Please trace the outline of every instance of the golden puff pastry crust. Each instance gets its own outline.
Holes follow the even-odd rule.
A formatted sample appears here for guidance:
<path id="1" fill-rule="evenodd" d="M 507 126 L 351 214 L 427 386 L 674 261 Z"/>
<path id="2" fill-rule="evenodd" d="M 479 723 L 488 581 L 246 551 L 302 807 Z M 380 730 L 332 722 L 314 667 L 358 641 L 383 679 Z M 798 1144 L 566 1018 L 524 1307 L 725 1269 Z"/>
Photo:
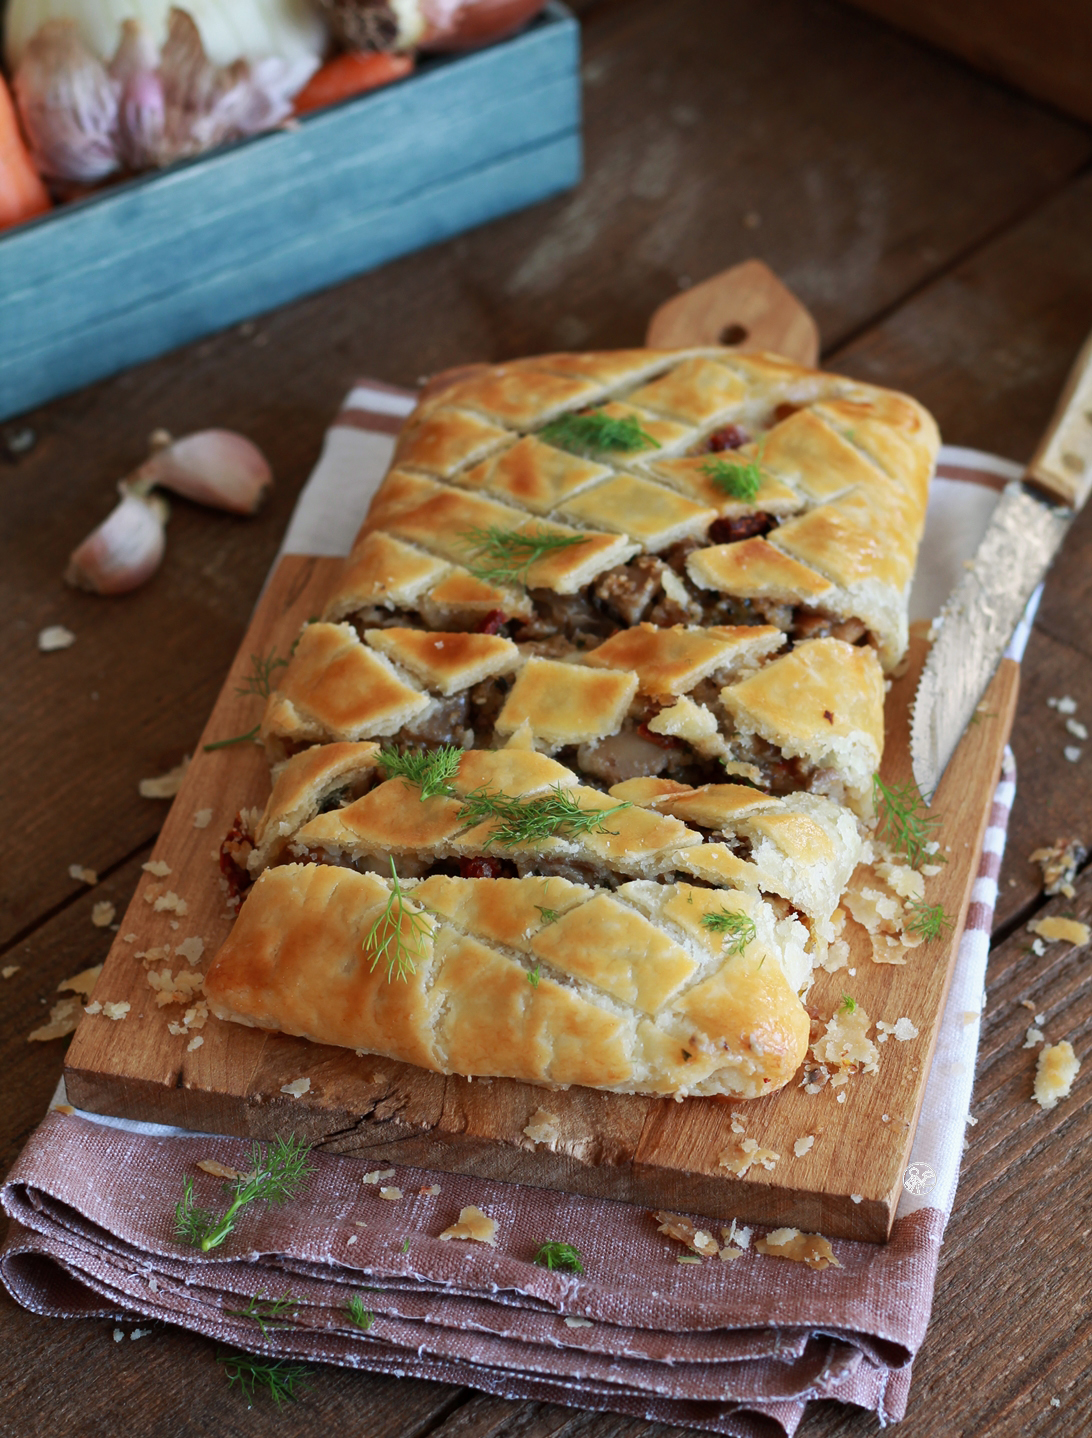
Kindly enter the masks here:
<path id="1" fill-rule="evenodd" d="M 502 1076 L 544 1085 L 581 1085 L 629 1093 L 755 1097 L 775 1090 L 791 1079 L 806 1051 L 810 1023 L 798 990 L 808 970 L 801 927 L 752 894 L 634 882 L 611 893 L 554 879 L 432 879 L 396 887 L 378 876 L 310 863 L 269 869 L 259 878 L 205 980 L 211 1010 L 226 1020 L 390 1057 L 441 1073 Z"/>
<path id="2" fill-rule="evenodd" d="M 711 349 L 545 356 L 469 370 L 425 398 L 406 426 L 390 472 L 376 496 L 360 538 L 384 534 L 419 555 L 492 581 L 482 565 L 480 535 L 554 534 L 581 541 L 525 566 L 512 586 L 530 603 L 535 624 L 571 639 L 577 625 L 544 596 L 595 593 L 610 611 L 611 596 L 633 585 L 604 582 L 611 573 L 647 577 L 640 561 L 662 555 L 665 569 L 659 607 L 680 606 L 692 622 L 777 621 L 791 636 L 801 619 L 813 634 L 815 615 L 869 637 L 887 672 L 897 665 L 906 647 L 906 605 L 939 438 L 932 417 L 912 399 L 850 378 L 803 369 L 775 356 Z M 331 602 L 330 617 L 342 618 L 367 605 L 367 590 L 378 587 L 355 559 Z M 402 587 L 405 608 L 424 615 L 424 572 Z M 627 598 L 617 613 L 629 624 L 651 613 L 658 601 L 651 589 L 640 613 Z M 509 620 L 527 615 L 498 604 Z"/>

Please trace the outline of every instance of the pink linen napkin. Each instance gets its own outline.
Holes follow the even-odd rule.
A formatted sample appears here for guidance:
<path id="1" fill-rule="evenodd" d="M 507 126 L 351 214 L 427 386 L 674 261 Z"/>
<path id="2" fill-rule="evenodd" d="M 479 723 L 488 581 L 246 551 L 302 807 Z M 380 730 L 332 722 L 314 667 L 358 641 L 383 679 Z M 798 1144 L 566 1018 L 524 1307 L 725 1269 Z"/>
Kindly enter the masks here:
<path id="1" fill-rule="evenodd" d="M 208 1256 L 178 1243 L 172 1226 L 184 1176 L 195 1177 L 200 1202 L 217 1205 L 218 1183 L 193 1167 L 207 1157 L 246 1171 L 251 1152 L 244 1142 L 75 1113 L 51 1113 L 35 1133 L 0 1191 L 12 1224 L 0 1258 L 0 1278 L 15 1299 L 34 1311 L 57 1316 L 134 1316 L 171 1322 L 250 1351 L 468 1385 L 494 1394 L 613 1411 L 739 1438 L 792 1438 L 811 1400 L 835 1398 L 873 1410 L 885 1426 L 905 1413 L 913 1359 L 928 1325 L 940 1243 L 954 1197 L 978 1036 L 964 1014 L 979 1010 L 996 890 L 1016 777 L 1007 751 L 915 1141 L 911 1167 L 932 1172 L 931 1183 L 909 1185 L 887 1245 L 835 1241 L 839 1266 L 819 1272 L 749 1249 L 735 1262 L 677 1263 L 682 1247 L 663 1236 L 646 1211 L 605 1201 L 402 1167 L 382 1182 L 401 1188 L 403 1199 L 387 1202 L 365 1178 L 365 1161 L 319 1154 L 305 1190 L 286 1207 L 248 1211 L 224 1246 Z M 342 553 L 390 458 L 392 435 L 413 401 L 405 392 L 362 381 L 336 423 L 286 536 L 286 552 Z M 965 451 L 942 459 L 930 518 L 939 533 L 964 535 L 944 562 L 962 563 L 989 515 L 981 492 L 994 493 L 1013 472 L 1007 462 Z M 292 1296 L 297 1305 L 286 1325 L 264 1335 L 253 1319 L 230 1314 L 258 1294 Z M 438 1237 L 472 1203 L 497 1220 L 497 1247 Z M 584 1257 L 585 1276 L 543 1270 L 530 1260 L 549 1239 L 573 1243 Z M 344 1304 L 357 1293 L 376 1319 L 366 1333 L 349 1324 Z M 946 594 L 944 566 L 925 565 L 919 583 Z"/>

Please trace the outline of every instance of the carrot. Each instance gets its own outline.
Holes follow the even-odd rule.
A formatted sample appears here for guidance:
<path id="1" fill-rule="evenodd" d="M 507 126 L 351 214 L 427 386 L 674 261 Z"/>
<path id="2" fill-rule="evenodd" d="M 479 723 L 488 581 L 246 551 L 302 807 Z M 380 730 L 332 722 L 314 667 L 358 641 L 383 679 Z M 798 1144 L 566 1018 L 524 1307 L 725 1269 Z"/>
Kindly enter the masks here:
<path id="1" fill-rule="evenodd" d="M 294 103 L 295 114 L 301 115 L 402 78 L 412 72 L 415 64 L 412 56 L 386 52 L 345 52 L 323 65 L 296 96 Z"/>
<path id="2" fill-rule="evenodd" d="M 0 230 L 19 224 L 51 208 L 50 197 L 31 160 L 22 136 L 11 95 L 2 76 L 0 76 Z"/>

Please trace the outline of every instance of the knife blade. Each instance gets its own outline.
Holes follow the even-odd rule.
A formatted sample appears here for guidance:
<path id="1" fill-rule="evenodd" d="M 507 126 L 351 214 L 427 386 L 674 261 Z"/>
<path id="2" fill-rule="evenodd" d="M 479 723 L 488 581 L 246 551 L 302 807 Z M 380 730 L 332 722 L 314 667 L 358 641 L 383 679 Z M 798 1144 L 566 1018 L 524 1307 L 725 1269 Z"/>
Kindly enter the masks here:
<path id="1" fill-rule="evenodd" d="M 1077 357 L 1050 423 L 1023 478 L 1005 488 L 977 551 L 933 625 L 934 641 L 919 680 L 911 718 L 911 762 L 919 793 L 930 799 L 985 690 L 1034 591 L 1047 572 L 1072 523 L 1092 488 L 1092 335 Z"/>

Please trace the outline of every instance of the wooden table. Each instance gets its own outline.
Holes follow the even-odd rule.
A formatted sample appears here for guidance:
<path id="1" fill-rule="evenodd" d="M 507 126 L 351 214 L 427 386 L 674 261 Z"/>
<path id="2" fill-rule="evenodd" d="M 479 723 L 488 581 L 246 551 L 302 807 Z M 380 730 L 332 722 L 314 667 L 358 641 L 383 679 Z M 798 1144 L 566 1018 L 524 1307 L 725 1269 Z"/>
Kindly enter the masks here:
<path id="1" fill-rule="evenodd" d="M 173 766 L 194 744 L 326 428 L 351 380 L 362 373 L 405 384 L 446 365 L 555 348 L 639 343 L 649 311 L 672 290 L 755 253 L 767 259 L 818 316 L 828 365 L 913 392 L 935 411 L 946 439 L 1026 459 L 1092 316 L 1092 133 L 856 12 L 825 0 L 600 0 L 586 5 L 587 178 L 579 191 L 62 400 L 5 427 L 0 451 L 5 761 L 0 779 L 4 836 L 0 962 L 22 967 L 0 986 L 0 1040 L 6 1071 L 0 1157 L 6 1169 L 43 1113 L 61 1068 L 63 1043 L 27 1045 L 60 979 L 100 958 L 110 935 L 90 925 L 92 902 L 127 900 L 166 808 L 138 797 L 137 781 Z M 1092 1377 L 1081 1353 L 1092 1327 L 1086 1299 L 1091 1210 L 1084 1152 L 1091 1140 L 1092 962 L 1034 955 L 1023 922 L 1044 904 L 1029 851 L 1066 833 L 1092 841 L 1092 748 L 1074 765 L 1061 755 L 1070 738 L 1046 697 L 1069 692 L 1092 723 L 1092 508 L 1086 510 L 1053 574 L 1028 654 L 1014 741 L 1021 776 L 1003 875 L 968 1152 L 942 1259 L 932 1327 L 917 1367 L 905 1435 L 1082 1438 L 1092 1429 Z M 300 1405 L 281 1416 L 228 1395 L 210 1343 L 170 1329 L 115 1346 L 109 1322 L 55 1323 L 0 1300 L 0 1432 L 24 1435 L 356 1434 L 387 1438 L 668 1438 L 667 1430 L 636 1421 L 484 1398 L 469 1391 L 323 1368 Z M 248 432 L 273 459 L 279 486 L 260 518 L 237 521 L 177 502 L 164 567 L 147 588 L 119 601 L 80 596 L 60 583 L 67 552 L 110 509 L 114 482 L 141 458 L 146 434 L 160 425 L 178 433 L 218 424 Z M 1035 1053 L 1020 1047 L 1030 1017 L 1022 998 L 1046 1015 L 1049 1038 L 1069 1037 L 1087 1064 L 1074 1098 L 1044 1115 L 1029 1100 Z M 803 1438 L 873 1433 L 875 1420 L 828 1403 L 809 1415 Z M 40 655 L 37 631 L 61 622 L 78 635 L 71 650 Z M 67 877 L 71 862 L 97 868 L 101 883 L 90 892 Z M 1072 902 L 1052 905 L 1088 917 L 1092 874 Z M 29 427 L 37 444 L 17 455 Z"/>

